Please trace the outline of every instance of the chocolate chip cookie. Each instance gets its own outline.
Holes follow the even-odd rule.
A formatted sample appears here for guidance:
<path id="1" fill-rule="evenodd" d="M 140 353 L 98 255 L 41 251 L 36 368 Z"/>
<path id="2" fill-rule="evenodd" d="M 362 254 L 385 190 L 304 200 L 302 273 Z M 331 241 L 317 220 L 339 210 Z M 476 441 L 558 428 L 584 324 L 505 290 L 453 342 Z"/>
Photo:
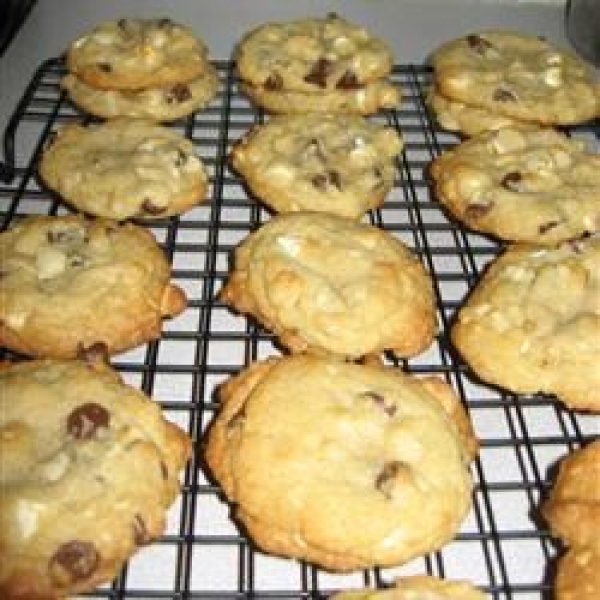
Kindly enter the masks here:
<path id="1" fill-rule="evenodd" d="M 256 126 L 233 147 L 230 160 L 256 196 L 278 212 L 292 212 L 305 210 L 323 212 L 358 219 L 368 210 L 380 205 L 393 185 L 396 175 L 395 160 L 402 148 L 401 138 L 395 130 L 357 116 L 339 115 L 321 115 L 312 113 L 303 115 L 281 115 L 270 119 L 265 124 Z"/>
<path id="2" fill-rule="evenodd" d="M 192 142 L 176 131 L 145 120 L 121 118 L 90 125 L 70 124 L 59 130 L 54 140 L 42 155 L 38 171 L 45 183 L 71 205 L 91 215 L 120 220 L 131 218 L 157 219 L 184 213 L 204 200 L 208 187 L 208 178 L 200 158 L 195 154 Z"/>
<path id="3" fill-rule="evenodd" d="M 160 335 L 162 319 L 179 314 L 187 306 L 184 292 L 170 282 L 170 266 L 151 232 L 134 224 L 102 220 L 88 220 L 81 216 L 30 216 L 16 223 L 11 229 L 0 234 L 0 344 L 21 353 L 43 357 L 72 357 L 92 349 L 114 354 L 155 339 Z"/>
<path id="4" fill-rule="evenodd" d="M 220 410 L 208 433 L 206 458 L 210 469 L 235 507 L 235 513 L 257 545 L 269 553 L 303 559 L 336 571 L 347 571 L 381 565 L 397 565 L 440 547 L 455 535 L 471 503 L 471 479 L 467 466 L 478 448 L 468 418 L 450 387 L 438 378 L 416 379 L 391 368 L 353 364 L 326 357 L 296 355 L 253 364 L 219 388 Z"/>
<path id="5" fill-rule="evenodd" d="M 33 360 L 0 369 L 0 524 L 0 596 L 5 599 L 28 598 L 60 598 L 87 591 L 115 577 L 126 560 L 142 546 L 159 537 L 165 528 L 165 513 L 179 492 L 179 473 L 191 453 L 191 441 L 182 430 L 163 418 L 159 406 L 140 392 L 124 384 L 112 369 L 98 363 L 62 360 Z"/>
<path id="6" fill-rule="evenodd" d="M 390 350 L 399 356 L 411 356 L 424 350 L 432 342 L 435 325 L 435 309 L 431 280 L 419 260 L 392 234 L 372 226 L 341 217 L 313 212 L 299 212 L 276 216 L 247 237 L 235 251 L 235 267 L 220 294 L 221 299 L 238 311 L 254 316 L 277 336 L 282 344 L 293 351 L 329 352 L 342 357 L 358 357 Z"/>

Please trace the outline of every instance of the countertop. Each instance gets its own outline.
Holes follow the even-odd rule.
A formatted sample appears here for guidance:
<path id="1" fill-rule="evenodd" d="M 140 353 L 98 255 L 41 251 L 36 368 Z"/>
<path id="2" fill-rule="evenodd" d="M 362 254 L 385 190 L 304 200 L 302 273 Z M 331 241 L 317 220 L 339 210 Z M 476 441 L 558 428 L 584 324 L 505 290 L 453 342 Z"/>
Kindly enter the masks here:
<path id="1" fill-rule="evenodd" d="M 268 20 L 280 20 L 336 12 L 368 28 L 392 45 L 397 63 L 422 63 L 433 48 L 442 41 L 479 28 L 509 27 L 544 36 L 562 45 L 566 45 L 563 22 L 564 5 L 556 2 L 479 0 L 352 0 L 325 2 L 305 0 L 286 2 L 274 0 L 178 0 L 168 3 L 157 0 L 104 0 L 95 2 L 71 0 L 38 0 L 25 24 L 0 61 L 0 130 L 3 130 L 15 104 L 36 68 L 44 59 L 61 54 L 71 41 L 102 20 L 128 16 L 150 17 L 166 15 L 191 27 L 208 45 L 212 58 L 228 59 L 236 42 L 250 28 Z"/>

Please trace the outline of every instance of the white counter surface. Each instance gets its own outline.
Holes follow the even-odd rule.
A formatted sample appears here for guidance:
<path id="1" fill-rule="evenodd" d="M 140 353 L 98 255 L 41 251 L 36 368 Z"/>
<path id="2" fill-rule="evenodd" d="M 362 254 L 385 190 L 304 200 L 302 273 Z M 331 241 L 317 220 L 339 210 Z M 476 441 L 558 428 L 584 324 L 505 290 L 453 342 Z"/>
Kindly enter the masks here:
<path id="1" fill-rule="evenodd" d="M 543 2 L 516 2 L 480 0 L 352 0 L 327 2 L 304 0 L 287 1 L 269 0 L 174 0 L 170 2 L 154 0 L 38 0 L 26 23 L 0 61 L 0 131 L 4 129 L 8 117 L 35 69 L 44 58 L 60 55 L 71 41 L 102 20 L 128 16 L 150 17 L 167 15 L 188 25 L 205 40 L 213 58 L 229 58 L 236 42 L 248 29 L 265 21 L 336 12 L 368 28 L 389 42 L 395 51 L 397 63 L 423 62 L 431 50 L 441 41 L 478 28 L 509 27 L 544 36 L 561 44 L 566 44 L 563 25 L 563 4 Z"/>

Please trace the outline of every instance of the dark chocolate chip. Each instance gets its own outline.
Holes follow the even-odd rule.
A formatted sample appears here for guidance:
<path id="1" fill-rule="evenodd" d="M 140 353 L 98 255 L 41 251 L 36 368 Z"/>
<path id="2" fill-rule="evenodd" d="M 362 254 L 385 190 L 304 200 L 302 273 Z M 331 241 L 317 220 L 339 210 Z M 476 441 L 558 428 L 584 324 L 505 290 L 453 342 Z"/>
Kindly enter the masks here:
<path id="1" fill-rule="evenodd" d="M 175 167 L 180 167 L 184 166 L 187 162 L 188 161 L 188 157 L 186 153 L 180 149 L 178 149 L 177 154 L 177 156 L 174 162 Z"/>
<path id="2" fill-rule="evenodd" d="M 78 254 L 72 254 L 68 256 L 68 266 L 72 268 L 82 268 L 86 266 L 87 262 L 86 258 Z"/>
<path id="3" fill-rule="evenodd" d="M 274 73 L 269 74 L 263 85 L 267 91 L 278 91 L 282 90 L 283 86 L 283 79 L 279 73 L 274 72 Z"/>
<path id="4" fill-rule="evenodd" d="M 538 229 L 540 235 L 543 235 L 547 233 L 558 226 L 561 223 L 558 221 L 550 221 L 539 226 Z"/>
<path id="5" fill-rule="evenodd" d="M 119 19 L 117 23 L 119 28 L 124 31 L 128 32 L 130 25 L 130 21 L 125 18 L 121 18 L 123 19 Z"/>
<path id="6" fill-rule="evenodd" d="M 309 72 L 304 78 L 305 82 L 324 88 L 327 86 L 327 78 L 332 72 L 333 63 L 325 58 L 321 58 L 315 62 Z"/>
<path id="7" fill-rule="evenodd" d="M 397 406 L 391 403 L 387 404 L 385 399 L 382 395 L 375 392 L 364 392 L 364 396 L 366 396 L 372 400 L 374 405 L 379 409 L 384 412 L 387 416 L 392 417 L 396 414 L 397 410 Z"/>
<path id="8" fill-rule="evenodd" d="M 138 546 L 147 545 L 151 540 L 145 521 L 138 512 L 134 517 L 134 519 L 132 523 L 132 527 L 134 543 Z"/>
<path id="9" fill-rule="evenodd" d="M 488 49 L 492 48 L 492 44 L 487 40 L 480 36 L 475 34 L 472 34 L 467 36 L 466 40 L 470 48 L 479 54 L 484 55 Z"/>
<path id="10" fill-rule="evenodd" d="M 49 572 L 52 579 L 60 583 L 72 583 L 86 579 L 92 575 L 96 570 L 100 562 L 100 555 L 92 543 L 78 540 L 74 540 L 61 545 L 51 558 L 49 562 Z"/>
<path id="11" fill-rule="evenodd" d="M 153 200 L 146 198 L 142 204 L 141 208 L 143 212 L 149 214 L 154 215 L 158 215 L 164 212 L 168 208 L 165 206 L 158 206 L 151 201 Z"/>
<path id="12" fill-rule="evenodd" d="M 109 350 L 106 343 L 99 341 L 87 346 L 80 342 L 77 347 L 77 357 L 91 365 L 99 363 L 103 363 L 108 364 L 109 360 Z"/>
<path id="13" fill-rule="evenodd" d="M 402 462 L 398 461 L 392 461 L 385 464 L 375 480 L 375 485 L 376 489 L 382 492 L 387 498 L 391 498 L 391 494 L 394 481 L 400 471 L 404 466 Z"/>
<path id="14" fill-rule="evenodd" d="M 311 180 L 312 185 L 316 188 L 320 190 L 325 190 L 329 185 L 333 185 L 335 187 L 339 190 L 341 190 L 341 180 L 340 176 L 338 172 L 333 170 L 329 170 L 324 173 L 319 173 L 313 176 Z"/>
<path id="15" fill-rule="evenodd" d="M 111 64 L 106 62 L 100 62 L 102 63 L 97 63 L 97 65 L 98 69 L 105 73 L 110 73 L 114 70 L 113 69 Z"/>
<path id="16" fill-rule="evenodd" d="M 189 86 L 183 83 L 178 83 L 173 86 L 167 91 L 166 96 L 166 101 L 170 104 L 177 103 L 181 103 L 189 100 L 192 96 Z"/>
<path id="17" fill-rule="evenodd" d="M 522 176 L 520 172 L 516 171 L 512 171 L 507 173 L 506 173 L 501 182 L 502 187 L 508 190 L 518 192 L 523 190 L 521 185 L 522 181 Z"/>
<path id="18" fill-rule="evenodd" d="M 353 90 L 360 89 L 362 86 L 357 77 L 356 74 L 349 70 L 347 70 L 337 82 L 336 87 L 337 89 L 348 90 Z"/>
<path id="19" fill-rule="evenodd" d="M 67 432 L 76 439 L 81 440 L 87 440 L 94 437 L 98 429 L 103 428 L 108 428 L 110 423 L 110 413 L 102 405 L 91 402 L 79 406 L 71 412 L 67 418 Z"/>
<path id="20" fill-rule="evenodd" d="M 478 219 L 483 217 L 491 211 L 493 207 L 493 203 L 474 203 L 468 205 L 465 210 L 465 217 L 473 219 Z"/>
<path id="21" fill-rule="evenodd" d="M 501 102 L 516 102 L 518 99 L 514 92 L 505 88 L 497 88 L 494 92 L 492 97 L 494 101 Z"/>
<path id="22" fill-rule="evenodd" d="M 172 20 L 168 18 L 162 18 L 157 21 L 157 23 L 158 27 L 162 28 L 166 28 L 172 25 Z"/>

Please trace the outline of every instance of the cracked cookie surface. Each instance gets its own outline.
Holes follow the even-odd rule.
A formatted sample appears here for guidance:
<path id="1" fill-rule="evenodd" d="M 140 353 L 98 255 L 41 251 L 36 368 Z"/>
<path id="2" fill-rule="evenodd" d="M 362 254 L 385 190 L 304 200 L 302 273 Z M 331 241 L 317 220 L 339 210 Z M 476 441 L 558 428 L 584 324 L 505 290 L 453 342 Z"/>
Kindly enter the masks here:
<path id="1" fill-rule="evenodd" d="M 600 227 L 600 155 L 588 149 L 584 140 L 569 137 L 553 129 L 513 127 L 478 135 L 441 154 L 430 165 L 436 198 L 457 218 L 473 229 L 507 240 L 549 245 L 597 231 Z"/>
<path id="2" fill-rule="evenodd" d="M 490 30 L 470 34 L 445 43 L 433 52 L 431 60 L 440 92 L 447 98 L 489 110 L 493 113 L 517 119 L 523 119 L 547 125 L 569 125 L 592 119 L 600 114 L 600 85 L 595 79 L 589 66 L 575 55 L 554 46 L 546 40 L 512 31 Z"/>
<path id="3" fill-rule="evenodd" d="M 517 393 L 532 394 L 539 392 L 554 394 L 568 406 L 576 409 L 600 411 L 600 403 L 597 392 L 600 385 L 598 358 L 600 354 L 600 236 L 564 243 L 556 247 L 542 248 L 538 246 L 514 245 L 490 265 L 460 311 L 451 332 L 453 342 L 473 371 L 484 380 Z"/>
<path id="4" fill-rule="evenodd" d="M 119 118 L 99 124 L 88 125 L 70 124 L 63 127 L 43 154 L 39 166 L 40 175 L 46 184 L 61 195 L 66 202 L 91 215 L 120 220 L 131 218 L 158 219 L 184 213 L 204 200 L 208 187 L 208 178 L 200 158 L 195 154 L 192 142 L 176 131 L 146 120 Z"/>
<path id="5" fill-rule="evenodd" d="M 0 234 L 0 253 L 2 260 L 0 275 L 0 344 L 19 352 L 34 356 L 57 357 L 72 357 L 89 348 L 101 348 L 111 355 L 154 339 L 160 335 L 163 318 L 177 315 L 186 307 L 185 293 L 170 282 L 170 267 L 162 250 L 149 230 L 132 224 L 101 220 L 90 221 L 80 216 L 32 216 L 19 221 L 10 229 Z"/>
<path id="6" fill-rule="evenodd" d="M 432 283 L 423 266 L 407 247 L 389 233 L 372 226 L 333 215 L 301 212 L 275 216 L 242 242 L 235 252 L 235 266 L 225 286 L 220 293 L 220 298 L 240 312 L 254 316 L 269 329 L 274 331 L 282 344 L 294 351 L 328 352 L 344 357 L 358 357 L 390 350 L 400 357 L 414 355 L 425 349 L 434 338 L 435 314 Z"/>
<path id="7" fill-rule="evenodd" d="M 158 405 L 139 391 L 123 383 L 117 373 L 105 365 L 80 361 L 37 360 L 0 367 L 0 456 L 0 544 L 3 556 L 0 566 L 0 595 L 4 598 L 60 598 L 89 590 L 114 578 L 126 560 L 142 546 L 163 534 L 167 510 L 179 492 L 179 473 L 191 453 L 191 441 L 181 429 L 163 418 Z"/>
<path id="8" fill-rule="evenodd" d="M 332 570 L 346 571 L 374 566 L 399 564 L 437 548 L 454 536 L 470 506 L 471 484 L 468 465 L 478 448 L 467 416 L 452 389 L 439 378 L 415 379 L 390 368 L 352 364 L 330 358 L 302 355 L 257 362 L 219 388 L 220 411 L 208 434 L 206 460 L 229 500 L 236 505 L 236 514 L 259 546 L 268 552 L 307 560 Z"/>
<path id="9" fill-rule="evenodd" d="M 262 200 L 278 212 L 290 212 L 306 210 L 331 213 L 351 218 L 359 218 L 368 210 L 381 204 L 394 183 L 396 175 L 395 159 L 402 149 L 402 142 L 398 133 L 392 128 L 358 117 L 310 114 L 306 115 L 273 117 L 265 124 L 256 126 L 234 146 L 231 156 L 232 165 L 242 175 L 252 191 Z"/>

